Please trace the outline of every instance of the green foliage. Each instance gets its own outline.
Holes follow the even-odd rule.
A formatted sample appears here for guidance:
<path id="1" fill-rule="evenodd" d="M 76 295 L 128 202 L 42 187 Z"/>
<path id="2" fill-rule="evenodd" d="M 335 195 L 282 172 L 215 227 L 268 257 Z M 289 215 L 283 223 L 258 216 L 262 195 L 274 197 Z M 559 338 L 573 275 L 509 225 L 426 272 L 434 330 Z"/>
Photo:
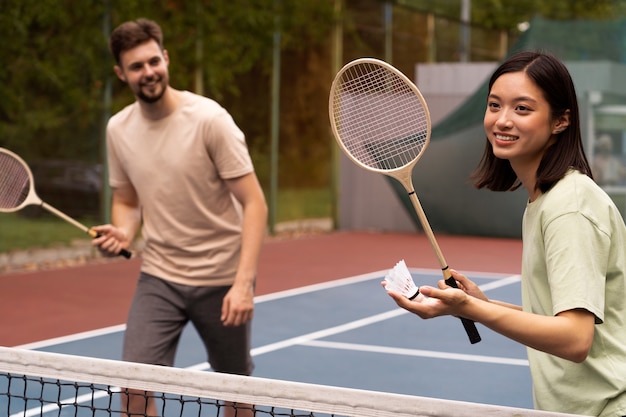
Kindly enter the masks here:
<path id="1" fill-rule="evenodd" d="M 331 194 L 329 188 L 313 189 L 300 188 L 298 189 L 281 189 L 277 197 L 277 211 L 276 216 L 278 222 L 315 218 L 325 218 L 331 216 Z"/>
<path id="2" fill-rule="evenodd" d="M 274 31 L 279 28 L 283 31 L 282 46 L 285 50 L 306 48 L 326 40 L 332 10 L 330 2 L 315 0 L 240 0 L 197 0 L 193 1 L 173 0 L 160 2 L 162 7 L 154 7 L 153 2 L 112 0 L 112 27 L 128 20 L 144 17 L 158 21 L 164 32 L 164 43 L 173 61 L 170 68 L 172 82 L 176 88 L 198 91 L 197 74 L 201 74 L 205 94 L 220 100 L 227 94 L 240 94 L 240 89 L 236 81 L 238 76 L 252 71 L 265 76 L 270 73 Z"/>
<path id="3" fill-rule="evenodd" d="M 274 41 L 280 28 L 281 64 L 279 166 L 280 188 L 327 188 L 331 181 L 331 155 L 334 143 L 329 130 L 327 109 L 328 91 L 333 75 L 333 36 L 336 2 L 343 1 L 343 62 L 361 56 L 383 57 L 385 40 L 382 5 L 392 3 L 394 24 L 393 63 L 407 74 L 412 74 L 415 63 L 434 58 L 451 62 L 457 56 L 460 0 L 189 0 L 0 0 L 0 83 L 0 146 L 9 148 L 30 161 L 41 159 L 75 159 L 93 162 L 103 162 L 104 127 L 109 116 L 135 100 L 128 88 L 114 76 L 107 41 L 110 31 L 124 21 L 144 17 L 157 21 L 163 26 L 166 47 L 171 58 L 170 73 L 173 87 L 195 91 L 215 99 L 227 108 L 244 131 L 264 187 L 269 184 L 271 87 Z M 517 24 L 538 15 L 548 18 L 617 18 L 626 16 L 626 3 L 622 0 L 472 0 L 472 42 L 477 46 L 472 58 L 493 60 L 498 54 L 499 32 L 484 31 L 480 28 L 495 28 L 511 35 L 517 35 Z M 433 12 L 438 18 L 435 39 L 428 38 L 426 15 L 420 11 Z"/>
<path id="4" fill-rule="evenodd" d="M 98 25 L 77 23 L 98 21 L 101 10 L 97 7 L 83 7 L 76 9 L 58 1 L 5 0 L 0 25 L 0 36 L 3 40 L 0 52 L 3 65 L 0 75 L 3 98 L 0 102 L 0 144 L 11 148 L 30 159 L 43 155 L 58 156 L 60 150 L 69 148 L 75 154 L 93 158 L 97 158 L 97 148 L 86 139 L 98 124 L 102 102 L 101 80 L 104 73 L 99 55 L 101 50 L 94 41 L 102 41 L 102 35 Z M 80 138 L 71 137 L 69 131 L 82 134 Z"/>
<path id="5" fill-rule="evenodd" d="M 519 23 L 530 21 L 534 16 L 540 16 L 547 19 L 562 20 L 585 19 L 612 19 L 620 16 L 625 16 L 623 2 L 612 0 L 580 0 L 558 1 L 531 0 L 525 1 L 489 0 L 473 0 L 472 21 L 477 21 L 486 27 L 516 29 Z"/>
<path id="6" fill-rule="evenodd" d="M 73 241 L 89 239 L 82 231 L 53 215 L 42 211 L 42 215 L 38 217 L 25 217 L 20 213 L 0 213 L 0 253 L 36 248 L 43 248 L 69 244 Z M 330 190 L 326 189 L 288 189 L 280 191 L 277 198 L 277 221 L 280 222 L 310 218 L 325 218 L 331 216 Z M 77 219 L 87 226 L 98 224 L 97 220 L 89 218 Z"/>
<path id="7" fill-rule="evenodd" d="M 44 157 L 99 159 L 103 120 L 106 115 L 103 105 L 104 87 L 112 78 L 112 60 L 108 53 L 106 38 L 111 28 L 126 20 L 144 17 L 154 19 L 162 25 L 165 35 L 165 43 L 172 58 L 172 78 L 174 87 L 198 91 L 197 73 L 201 74 L 206 94 L 220 99 L 226 94 L 240 94 L 236 78 L 253 70 L 265 76 L 270 73 L 272 38 L 276 26 L 275 9 L 281 14 L 280 25 L 285 34 L 283 38 L 284 47 L 301 50 L 324 40 L 329 28 L 328 23 L 314 23 L 317 19 L 328 22 L 331 11 L 330 3 L 313 0 L 290 1 L 262 0 L 233 1 L 229 0 L 163 1 L 119 0 L 84 1 L 80 0 L 4 0 L 0 20 L 0 35 L 4 40 L 0 46 L 0 57 L 4 65 L 0 70 L 0 146 L 8 147 L 29 159 Z M 122 83 L 115 80 L 112 111 L 116 111 L 132 101 L 132 97 Z"/>
<path id="8" fill-rule="evenodd" d="M 0 253 L 4 253 L 19 250 L 24 250 L 34 248 L 43 248 L 70 244 L 73 241 L 81 239 L 89 239 L 88 236 L 74 226 L 50 214 L 46 214 L 37 218 L 27 218 L 18 213 L 0 213 Z M 95 224 L 94 219 L 79 219 L 83 224 L 90 225 Z"/>
<path id="9" fill-rule="evenodd" d="M 538 16 L 548 19 L 562 20 L 573 19 L 610 19 L 626 17 L 626 3 L 622 0 L 556 0 L 550 1 L 538 0 L 470 0 L 471 8 L 471 24 L 485 28 L 502 29 L 515 32 L 519 23 L 530 21 L 533 17 Z M 436 1 L 428 0 L 396 0 L 398 4 L 418 10 L 426 11 L 452 19 L 460 19 L 460 11 L 462 0 L 440 0 Z"/>

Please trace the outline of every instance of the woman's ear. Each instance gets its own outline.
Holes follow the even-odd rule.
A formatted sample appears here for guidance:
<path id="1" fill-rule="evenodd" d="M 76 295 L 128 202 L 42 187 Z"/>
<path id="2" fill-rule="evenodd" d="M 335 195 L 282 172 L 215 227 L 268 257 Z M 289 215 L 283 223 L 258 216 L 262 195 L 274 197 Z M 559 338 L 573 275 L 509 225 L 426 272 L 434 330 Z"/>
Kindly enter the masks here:
<path id="1" fill-rule="evenodd" d="M 569 109 L 564 112 L 564 114 L 557 118 L 554 123 L 553 130 L 553 134 L 558 134 L 564 131 L 570 124 L 570 111 Z"/>

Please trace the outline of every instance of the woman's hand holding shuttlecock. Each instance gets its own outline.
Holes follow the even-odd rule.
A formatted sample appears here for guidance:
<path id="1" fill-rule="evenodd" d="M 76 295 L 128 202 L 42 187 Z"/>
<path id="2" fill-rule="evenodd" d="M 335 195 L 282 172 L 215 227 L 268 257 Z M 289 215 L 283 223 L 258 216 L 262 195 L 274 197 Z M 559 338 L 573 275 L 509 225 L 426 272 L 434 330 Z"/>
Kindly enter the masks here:
<path id="1" fill-rule="evenodd" d="M 466 302 L 468 296 L 462 289 L 455 289 L 445 285 L 445 287 L 440 289 L 427 286 L 417 287 L 403 259 L 396 264 L 392 270 L 390 270 L 382 284 L 397 305 L 423 318 L 431 318 L 446 315 L 458 315 L 460 307 Z M 471 289 L 484 297 L 482 293 L 475 284 L 465 277 L 461 276 L 461 283 L 465 289 Z M 457 276 L 461 275 L 456 273 Z"/>

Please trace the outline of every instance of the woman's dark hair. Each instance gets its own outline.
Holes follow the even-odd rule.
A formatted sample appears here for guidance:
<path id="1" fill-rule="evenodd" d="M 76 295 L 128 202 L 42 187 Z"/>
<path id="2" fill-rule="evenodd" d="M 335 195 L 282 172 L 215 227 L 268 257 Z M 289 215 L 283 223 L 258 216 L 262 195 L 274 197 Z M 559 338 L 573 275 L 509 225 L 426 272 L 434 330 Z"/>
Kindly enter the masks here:
<path id="1" fill-rule="evenodd" d="M 131 49 L 139 45 L 152 40 L 156 41 L 160 48 L 163 49 L 163 37 L 161 28 L 156 22 L 142 18 L 136 20 L 124 22 L 115 29 L 110 36 L 109 45 L 110 50 L 117 64 L 120 65 L 120 57 L 121 53 Z"/>
<path id="2" fill-rule="evenodd" d="M 569 126 L 558 135 L 557 141 L 546 150 L 537 170 L 536 188 L 545 193 L 563 177 L 570 168 L 576 169 L 592 178 L 591 170 L 584 152 L 580 128 L 580 122 L 577 98 L 574 85 L 568 70 L 562 62 L 550 54 L 539 52 L 525 51 L 513 55 L 498 67 L 491 77 L 489 83 L 489 92 L 497 79 L 505 73 L 524 72 L 542 91 L 551 109 L 553 119 L 562 116 L 569 110 Z M 488 139 L 481 161 L 471 177 L 476 188 L 485 188 L 495 191 L 511 191 L 520 187 L 521 183 L 507 160 L 497 158 Z"/>

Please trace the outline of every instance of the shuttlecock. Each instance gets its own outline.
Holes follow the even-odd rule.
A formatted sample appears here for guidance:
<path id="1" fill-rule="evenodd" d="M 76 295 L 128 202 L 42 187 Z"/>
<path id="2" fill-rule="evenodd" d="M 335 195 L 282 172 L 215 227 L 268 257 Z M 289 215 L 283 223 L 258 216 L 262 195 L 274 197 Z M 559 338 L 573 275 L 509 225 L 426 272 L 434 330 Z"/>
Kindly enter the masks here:
<path id="1" fill-rule="evenodd" d="M 419 289 L 414 282 L 412 277 L 406 265 L 404 260 L 400 260 L 388 273 L 383 280 L 386 282 L 385 287 L 386 291 L 392 291 L 400 294 L 411 300 L 415 299 L 420 294 Z"/>

